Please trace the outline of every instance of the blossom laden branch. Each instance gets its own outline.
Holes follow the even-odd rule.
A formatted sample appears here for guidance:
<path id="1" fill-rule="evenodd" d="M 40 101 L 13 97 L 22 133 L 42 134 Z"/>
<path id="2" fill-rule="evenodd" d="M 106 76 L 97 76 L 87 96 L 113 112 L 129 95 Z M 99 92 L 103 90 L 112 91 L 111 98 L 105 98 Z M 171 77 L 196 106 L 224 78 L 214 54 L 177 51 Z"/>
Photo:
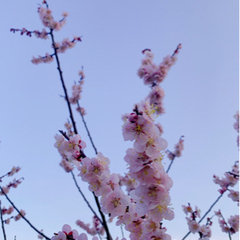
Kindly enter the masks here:
<path id="1" fill-rule="evenodd" d="M 14 33 L 16 32 L 20 32 L 21 36 L 22 35 L 26 34 L 26 36 L 32 37 L 32 33 L 33 34 L 38 38 L 44 39 L 48 39 L 48 34 L 49 36 L 50 32 L 47 32 L 44 28 L 41 32 L 37 30 L 32 31 L 28 31 L 26 28 L 18 29 L 11 28 L 10 31 Z"/>
<path id="2" fill-rule="evenodd" d="M 202 222 L 202 221 L 208 214 L 219 200 L 222 198 L 223 194 L 227 191 L 230 186 L 232 187 L 236 185 L 239 180 L 239 177 L 237 177 L 239 174 L 238 161 L 233 165 L 231 173 L 234 173 L 232 174 L 231 174 L 227 172 L 225 173 L 225 177 L 221 179 L 218 176 L 214 175 L 213 176 L 214 180 L 213 178 L 214 183 L 215 183 L 221 186 L 221 189 L 219 189 L 220 195 L 210 207 L 200 220 L 199 219 L 198 224 Z M 183 238 L 182 240 L 184 240 L 191 232 L 190 230 Z"/>
<path id="3" fill-rule="evenodd" d="M 20 171 L 21 168 L 19 167 L 12 167 L 12 170 L 7 173 L 4 175 L 0 177 L 0 182 L 2 182 L 2 177 L 3 179 L 6 175 L 7 176 L 9 177 L 12 176 L 16 173 Z"/>

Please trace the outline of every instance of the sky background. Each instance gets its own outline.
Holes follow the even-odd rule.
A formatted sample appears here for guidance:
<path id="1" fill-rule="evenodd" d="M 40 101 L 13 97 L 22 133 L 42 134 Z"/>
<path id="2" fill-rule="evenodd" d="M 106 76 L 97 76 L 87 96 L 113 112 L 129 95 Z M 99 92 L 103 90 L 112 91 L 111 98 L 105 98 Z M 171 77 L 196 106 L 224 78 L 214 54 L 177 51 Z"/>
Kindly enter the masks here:
<path id="1" fill-rule="evenodd" d="M 111 160 L 111 172 L 125 174 L 126 164 L 123 159 L 127 148 L 132 147 L 132 142 L 123 142 L 121 115 L 131 111 L 134 104 L 139 102 L 147 96 L 149 89 L 136 74 L 143 57 L 140 51 L 149 47 L 155 55 L 154 60 L 158 65 L 167 54 L 172 54 L 179 42 L 183 46 L 176 63 L 161 86 L 165 92 L 164 104 L 166 113 L 158 118 L 164 129 L 163 137 L 168 141 L 168 149 L 172 150 L 181 135 L 185 135 L 185 149 L 181 158 L 176 159 L 169 173 L 174 183 L 170 193 L 175 213 L 175 220 L 164 223 L 173 239 L 180 240 L 189 231 L 181 205 L 189 203 L 200 208 L 203 215 L 219 195 L 217 185 L 212 182 L 213 173 L 222 177 L 225 171 L 229 171 L 238 157 L 238 148 L 236 144 L 237 132 L 233 129 L 234 115 L 238 109 L 238 66 L 238 47 L 239 39 L 238 16 L 239 10 L 238 1 L 212 0 L 191 1 L 135 0 L 102 1 L 48 0 L 49 5 L 55 19 L 60 19 L 63 11 L 70 13 L 66 24 L 61 31 L 55 33 L 56 42 L 68 37 L 72 39 L 74 35 L 82 36 L 82 42 L 59 56 L 69 95 L 73 83 L 78 80 L 78 72 L 83 65 L 86 77 L 82 95 L 81 104 L 87 111 L 86 120 L 98 150 Z M 1 56 L 0 109 L 0 147 L 1 175 L 11 170 L 12 166 L 19 166 L 23 169 L 14 177 L 26 179 L 17 189 L 11 189 L 9 196 L 18 208 L 26 211 L 26 217 L 39 229 L 44 229 L 44 233 L 49 237 L 60 230 L 65 222 L 82 233 L 75 223 L 78 218 L 90 224 L 92 216 L 73 183 L 71 175 L 66 173 L 59 165 L 60 155 L 54 147 L 54 137 L 69 117 L 66 104 L 60 96 L 63 92 L 55 62 L 49 64 L 33 65 L 30 61 L 33 56 L 43 55 L 47 52 L 52 53 L 50 41 L 10 33 L 10 28 L 24 28 L 41 31 L 43 27 L 37 12 L 39 2 L 31 0 L 20 1 L 10 0 L 1 2 L 0 17 Z M 6 228 L 7 238 L 13 240 L 15 235 L 17 240 L 37 239 L 37 233 L 29 227 L 23 219 L 18 222 L 12 221 Z M 212 210 L 221 209 L 225 218 L 238 213 L 238 207 L 226 194 Z M 86 155 L 91 157 L 95 156 L 79 116 L 74 113 L 80 135 L 87 144 Z M 213 218 L 212 239 L 220 240 L 227 239 L 227 235 L 221 231 L 217 219 Z M 92 194 L 88 192 L 87 185 L 78 178 L 78 182 L 89 200 L 94 206 Z M 110 223 L 111 235 L 121 237 L 121 230 Z M 5 207 L 10 206 L 3 195 L 0 199 Z M 196 240 L 199 236 L 191 234 L 187 239 Z M 5 186 L 12 178 L 6 178 L 1 185 Z M 164 159 L 165 167 L 169 164 L 168 159 Z M 232 239 L 237 240 L 239 235 L 235 234 Z"/>

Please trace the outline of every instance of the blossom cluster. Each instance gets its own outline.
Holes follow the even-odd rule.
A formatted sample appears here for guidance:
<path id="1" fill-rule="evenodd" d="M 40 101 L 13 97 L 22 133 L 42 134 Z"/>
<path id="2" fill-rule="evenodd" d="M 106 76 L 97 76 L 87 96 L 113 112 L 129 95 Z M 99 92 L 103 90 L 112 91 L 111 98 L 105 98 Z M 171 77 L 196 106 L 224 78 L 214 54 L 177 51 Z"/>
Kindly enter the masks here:
<path id="1" fill-rule="evenodd" d="M 53 55 L 51 55 L 48 53 L 46 53 L 44 57 L 40 56 L 37 57 L 39 58 L 37 58 L 33 56 L 32 60 L 31 61 L 32 63 L 38 65 L 36 64 L 45 63 L 52 63 L 50 62 L 54 61 Z"/>
<path id="2" fill-rule="evenodd" d="M 154 56 L 150 49 L 146 49 L 142 52 L 145 56 L 146 57 L 142 60 L 142 64 L 137 73 L 140 78 L 143 78 L 144 84 L 152 86 L 152 90 L 149 95 L 148 97 L 149 99 L 149 103 L 157 114 L 161 114 L 165 112 L 163 106 L 164 90 L 158 85 L 166 78 L 167 74 L 171 67 L 176 61 L 177 60 L 176 55 L 181 48 L 181 44 L 180 43 L 172 56 L 169 55 L 164 58 L 162 62 L 158 65 L 156 65 L 153 61 Z"/>
<path id="3" fill-rule="evenodd" d="M 90 224 L 86 224 L 82 221 L 81 220 L 77 220 L 76 223 L 79 227 L 83 229 L 89 234 L 93 236 L 95 236 L 97 234 L 103 235 L 105 232 L 103 225 L 102 227 L 99 220 L 95 215 L 93 218 L 93 225 L 94 226 L 90 227 Z"/>
<path id="4" fill-rule="evenodd" d="M 76 41 L 81 41 L 81 38 L 76 36 L 73 38 L 74 39 L 70 41 L 68 38 L 64 39 L 63 40 L 61 43 L 56 43 L 54 44 L 54 48 L 56 49 L 58 53 L 63 53 L 67 50 L 74 47 L 76 45 Z"/>
<path id="5" fill-rule="evenodd" d="M 8 171 L 8 176 L 12 176 L 16 173 L 20 171 L 21 168 L 19 167 L 12 167 L 11 171 L 9 173 Z"/>
<path id="6" fill-rule="evenodd" d="M 125 229 L 131 232 L 130 237 L 132 239 L 172 239 L 166 232 L 166 228 L 162 228 L 162 219 L 171 220 L 174 218 L 174 213 L 170 207 L 170 203 L 171 199 L 169 195 L 169 191 L 173 184 L 172 180 L 165 171 L 161 163 L 163 157 L 162 152 L 167 146 L 167 141 L 160 136 L 163 132 L 162 125 L 154 123 L 156 117 L 160 114 L 164 112 L 162 101 L 165 93 L 159 85 L 166 76 L 167 72 L 176 60 L 176 56 L 170 57 L 167 56 L 159 66 L 153 63 L 153 55 L 149 49 L 143 51 L 145 57 L 142 61 L 142 65 L 138 71 L 138 75 L 143 79 L 145 84 L 151 85 L 151 91 L 145 100 L 135 105 L 132 113 L 125 114 L 122 118 L 124 122 L 122 130 L 124 141 L 128 140 L 133 141 L 133 148 L 129 148 L 126 152 L 124 159 L 129 164 L 129 172 L 125 177 L 121 179 L 121 183 L 126 184 L 131 200 L 128 210 L 123 216 L 119 216 L 117 224 L 125 223 Z"/>
<path id="7" fill-rule="evenodd" d="M 7 214 L 11 214 L 14 210 L 15 209 L 11 206 L 10 205 L 8 209 L 4 208 L 6 207 L 1 208 L 2 215 Z"/>
<path id="8" fill-rule="evenodd" d="M 72 96 L 69 100 L 71 104 L 76 104 L 79 102 L 77 101 L 81 99 L 81 97 L 82 87 L 84 83 L 84 80 L 82 80 L 86 77 L 85 76 L 83 71 L 79 71 L 80 79 L 78 82 L 78 85 L 77 83 L 72 86 Z"/>
<path id="9" fill-rule="evenodd" d="M 88 238 L 86 234 L 84 233 L 78 234 L 77 230 L 73 229 L 73 231 L 70 226 L 66 224 L 62 227 L 62 231 L 60 231 L 57 233 L 54 234 L 56 235 L 52 237 L 51 240 L 68 240 L 66 239 L 73 240 L 88 240 Z M 96 236 L 91 239 L 93 240 L 98 240 L 98 236 L 97 238 Z"/>
<path id="10" fill-rule="evenodd" d="M 48 34 L 49 34 L 44 28 L 41 32 L 37 30 L 33 31 L 28 31 L 26 28 L 18 29 L 11 28 L 10 31 L 14 33 L 19 31 L 21 35 L 24 35 L 25 34 L 30 37 L 32 36 L 32 33 L 34 33 L 34 35 L 38 38 L 44 39 L 48 39 Z"/>
<path id="11" fill-rule="evenodd" d="M 52 11 L 48 8 L 40 7 L 38 9 L 39 16 L 44 26 L 50 28 L 51 30 L 55 30 L 57 31 L 61 29 L 66 22 L 66 18 L 68 14 L 66 13 L 64 13 L 62 14 L 64 18 L 60 21 L 55 21 L 52 15 Z"/>
<path id="12" fill-rule="evenodd" d="M 54 145 L 58 150 L 58 151 L 62 157 L 62 160 L 60 164 L 66 171 L 67 172 L 73 171 L 73 167 L 71 163 L 73 163 L 77 165 L 78 166 L 83 156 L 85 156 L 82 150 L 86 147 L 86 143 L 80 139 L 82 138 L 77 134 L 69 137 L 67 135 L 64 137 L 61 135 L 55 135 L 56 142 Z M 68 139 L 65 138 L 67 137 Z"/>
<path id="13" fill-rule="evenodd" d="M 199 219 L 200 217 L 200 209 L 197 207 L 195 207 L 195 211 L 194 212 L 190 204 L 187 205 L 182 205 L 183 210 L 186 215 L 190 214 L 190 217 L 186 217 L 187 222 L 190 233 L 191 231 L 193 234 L 198 233 L 199 233 L 200 238 L 199 239 L 205 240 L 209 240 L 211 236 L 211 231 L 210 227 L 212 224 L 212 223 L 208 217 L 207 224 L 201 225 L 196 221 L 197 216 Z"/>
<path id="14" fill-rule="evenodd" d="M 144 84 L 149 85 L 158 84 L 162 82 L 166 77 L 168 72 L 173 64 L 177 61 L 176 54 L 172 56 L 169 55 L 164 58 L 162 63 L 159 65 L 154 64 L 152 60 L 154 56 L 150 49 L 146 49 L 142 51 L 145 55 L 145 57 L 142 61 L 142 64 L 137 73 L 140 78 L 143 78 Z M 181 49 L 181 44 L 180 43 L 177 49 L 176 52 L 177 54 L 179 49 Z"/>
<path id="15" fill-rule="evenodd" d="M 167 155 L 170 160 L 174 160 L 176 156 L 177 157 L 178 157 L 182 156 L 182 152 L 184 149 L 184 143 L 183 145 L 184 141 L 183 136 L 180 137 L 182 138 L 180 138 L 178 143 L 175 145 L 174 150 L 173 152 L 167 151 L 166 150 Z"/>
<path id="16" fill-rule="evenodd" d="M 160 136 L 163 132 L 161 125 L 154 123 L 156 116 L 161 112 L 159 106 L 162 105 L 162 100 L 164 95 L 157 81 L 156 81 L 150 93 L 145 100 L 135 105 L 132 114 L 124 114 L 123 136 L 125 141 L 129 140 L 134 141 L 133 148 L 128 149 L 124 159 L 129 165 L 129 172 L 124 178 L 116 174 L 110 174 L 109 165 L 110 161 L 100 151 L 95 158 L 83 157 L 82 159 L 80 149 L 84 149 L 85 145 L 79 148 L 81 141 L 80 135 L 75 135 L 66 140 L 63 136 L 55 135 L 56 141 L 55 145 L 63 159 L 61 165 L 69 169 L 69 161 L 81 160 L 81 164 L 77 164 L 82 180 L 89 183 L 89 190 L 93 192 L 96 196 L 101 197 L 101 210 L 112 218 L 118 217 L 117 225 L 124 224 L 127 231 L 131 232 L 130 239 L 156 239 L 160 238 L 166 240 L 171 238 L 166 232 L 166 228 L 162 227 L 162 223 L 160 223 L 163 219 L 172 220 L 174 216 L 173 210 L 169 207 L 170 201 L 169 191 L 173 183 L 161 164 L 162 157 L 162 151 L 166 149 L 167 145 L 167 141 Z M 127 186 L 128 194 L 127 196 L 119 186 L 123 184 L 131 184 L 131 187 Z M 84 228 L 88 228 L 82 221 L 78 221 L 78 225 Z M 167 61 L 165 60 L 163 66 L 167 65 Z M 90 227 L 87 231 L 91 232 Z"/>
<path id="17" fill-rule="evenodd" d="M 223 175 L 226 175 L 220 179 L 218 176 L 214 175 L 213 174 L 213 179 L 214 183 L 219 184 L 221 188 L 219 190 L 220 193 L 222 194 L 228 190 L 230 190 L 227 188 L 235 186 L 238 183 L 239 179 L 239 166 L 238 161 L 233 165 L 232 170 L 232 171 L 227 172 Z M 233 197 L 234 193 L 233 193 L 228 197 Z"/>
<path id="18" fill-rule="evenodd" d="M 233 125 L 234 129 L 238 132 L 237 142 L 237 146 L 239 146 L 239 111 L 237 111 L 235 115 L 232 117 L 234 117 L 236 121 Z"/>
<path id="19" fill-rule="evenodd" d="M 214 213 L 216 214 L 214 215 L 218 216 L 219 225 L 220 225 L 222 231 L 230 234 L 233 234 L 239 231 L 239 215 L 230 216 L 230 217 L 227 221 L 227 223 L 225 220 L 220 210 Z"/>
<path id="20" fill-rule="evenodd" d="M 89 183 L 89 190 L 93 192 L 97 196 L 101 196 L 101 210 L 105 213 L 112 217 L 123 215 L 126 211 L 127 208 L 130 203 L 130 199 L 122 190 L 119 185 L 119 179 L 118 175 L 114 173 L 110 174 L 109 166 L 110 162 L 108 158 L 106 158 L 103 154 L 99 152 L 96 157 L 90 159 L 90 158 L 86 157 L 82 159 L 81 166 L 77 167 L 80 172 L 79 175 L 83 179 L 81 180 Z"/>
<path id="21" fill-rule="evenodd" d="M 24 210 L 20 210 L 20 213 L 18 214 L 14 217 L 15 221 L 17 221 L 21 219 L 22 217 L 26 215 L 26 212 Z"/>
<path id="22" fill-rule="evenodd" d="M 65 11 L 62 15 L 63 17 L 64 18 L 59 21 L 55 21 L 52 15 L 52 12 L 48 7 L 46 1 L 42 2 L 45 3 L 47 7 L 39 7 L 38 10 L 39 16 L 44 26 L 45 27 L 49 28 L 50 30 L 48 33 L 45 28 L 42 31 L 34 30 L 35 31 L 30 31 L 25 28 L 20 29 L 16 29 L 12 28 L 9 30 L 14 33 L 19 31 L 22 35 L 26 34 L 26 35 L 31 37 L 33 33 L 37 38 L 46 39 L 47 39 L 49 34 L 53 37 L 52 32 L 54 30 L 59 31 L 65 23 L 66 22 L 66 18 L 68 15 Z M 77 41 L 81 41 L 80 37 L 75 36 L 70 42 L 70 40 L 66 38 L 60 43 L 53 43 L 52 46 L 56 51 L 58 53 L 64 53 L 66 50 L 71 48 L 75 46 L 76 42 Z M 48 63 L 52 62 L 54 60 L 53 57 L 55 53 L 51 54 L 47 53 L 43 56 L 33 57 L 31 61 L 33 64 Z"/>
<path id="23" fill-rule="evenodd" d="M 1 190 L 0 195 L 4 195 L 4 193 L 7 194 L 9 192 L 10 188 L 17 188 L 17 186 L 23 181 L 21 181 L 22 179 L 22 178 L 17 180 L 15 179 L 4 187 L 1 187 Z"/>
<path id="24" fill-rule="evenodd" d="M 9 224 L 11 219 L 15 219 L 13 220 L 18 221 L 21 217 L 26 215 L 25 211 L 24 210 L 20 210 L 20 214 L 19 212 L 16 216 L 12 216 L 4 220 L 5 225 L 6 224 Z M 8 209 L 4 208 L 6 207 L 1 208 L 1 211 L 2 215 L 8 214 L 8 215 L 12 214 L 12 213 L 14 210 L 15 209 L 11 206 L 10 205 Z"/>

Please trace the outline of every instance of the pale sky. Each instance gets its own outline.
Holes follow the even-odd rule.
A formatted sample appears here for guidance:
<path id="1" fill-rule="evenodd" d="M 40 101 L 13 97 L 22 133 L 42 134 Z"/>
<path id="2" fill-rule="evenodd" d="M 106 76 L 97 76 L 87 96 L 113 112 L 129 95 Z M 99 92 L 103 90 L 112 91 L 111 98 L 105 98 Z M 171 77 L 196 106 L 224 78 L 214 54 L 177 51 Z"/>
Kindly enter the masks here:
<path id="1" fill-rule="evenodd" d="M 170 192 L 176 219 L 164 223 L 173 239 L 180 240 L 189 231 L 181 205 L 189 203 L 200 208 L 203 215 L 219 195 L 217 185 L 212 182 L 213 173 L 222 177 L 225 171 L 229 171 L 238 157 L 238 148 L 236 144 L 237 132 L 233 129 L 234 115 L 239 108 L 238 101 L 239 86 L 238 81 L 238 45 L 239 41 L 238 22 L 239 1 L 211 0 L 192 1 L 136 0 L 101 1 L 93 0 L 86 1 L 68 0 L 48 0 L 49 6 L 55 19 L 60 19 L 63 11 L 70 13 L 66 24 L 61 31 L 54 33 L 57 41 L 76 35 L 82 36 L 82 42 L 60 56 L 61 64 L 69 95 L 73 83 L 78 80 L 78 71 L 84 66 L 86 77 L 82 95 L 81 104 L 87 111 L 86 119 L 98 150 L 111 160 L 111 172 L 125 174 L 126 164 L 123 159 L 126 151 L 133 143 L 123 141 L 121 115 L 131 111 L 134 104 L 139 102 L 148 95 L 149 89 L 136 74 L 143 57 L 140 51 L 149 47 L 155 55 L 155 61 L 158 65 L 167 54 L 172 54 L 178 44 L 182 43 L 183 47 L 179 54 L 177 63 L 173 66 L 165 80 L 161 85 L 165 92 L 164 104 L 166 113 L 158 118 L 164 129 L 163 137 L 168 141 L 168 149 L 172 150 L 181 135 L 185 135 L 185 147 L 182 158 L 176 159 L 169 174 L 173 181 L 173 186 Z M 37 12 L 39 2 L 31 0 L 20 1 L 10 0 L 1 2 L 1 52 L 2 56 L 0 90 L 1 105 L 0 132 L 0 147 L 1 175 L 11 170 L 12 166 L 19 166 L 23 169 L 14 177 L 26 179 L 17 189 L 11 189 L 9 196 L 18 207 L 26 211 L 26 217 L 49 237 L 60 230 L 64 224 L 69 224 L 79 232 L 83 232 L 75 223 L 77 219 L 91 223 L 92 215 L 75 187 L 70 175 L 59 166 L 60 156 L 54 146 L 54 135 L 64 129 L 63 125 L 69 117 L 66 104 L 59 95 L 63 93 L 55 62 L 36 66 L 30 62 L 32 56 L 43 55 L 47 52 L 52 53 L 50 41 L 10 33 L 10 28 L 23 28 L 41 31 L 43 27 Z M 18 222 L 12 221 L 6 228 L 7 238 L 13 240 L 15 235 L 17 240 L 37 239 L 37 235 L 23 219 Z M 224 196 L 213 210 L 221 209 L 225 219 L 238 213 L 238 207 L 230 198 Z M 79 116 L 75 113 L 79 133 L 88 146 L 85 152 L 90 158 L 95 156 Z M 217 218 L 213 218 L 212 239 L 221 240 L 229 238 L 220 229 Z M 94 206 L 92 195 L 87 189 L 87 185 L 78 178 L 78 182 Z M 121 236 L 121 230 L 110 223 L 110 231 L 114 237 Z M 2 205 L 9 206 L 5 198 L 1 197 Z M 188 239 L 196 240 L 199 236 L 191 234 Z M 4 180 L 1 186 L 6 185 L 13 178 Z M 237 240 L 240 235 L 234 234 L 231 240 Z M 166 159 L 166 167 L 170 162 Z"/>

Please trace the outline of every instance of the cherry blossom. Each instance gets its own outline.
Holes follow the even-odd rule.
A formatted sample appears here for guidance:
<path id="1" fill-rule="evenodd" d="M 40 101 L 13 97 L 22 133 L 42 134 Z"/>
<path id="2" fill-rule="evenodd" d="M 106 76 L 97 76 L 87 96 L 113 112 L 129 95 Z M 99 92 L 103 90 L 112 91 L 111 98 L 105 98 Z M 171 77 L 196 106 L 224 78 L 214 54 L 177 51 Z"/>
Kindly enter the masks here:
<path id="1" fill-rule="evenodd" d="M 20 213 L 14 217 L 15 221 L 17 221 L 23 217 L 21 216 L 25 216 L 26 214 L 27 213 L 23 210 L 20 210 Z"/>

